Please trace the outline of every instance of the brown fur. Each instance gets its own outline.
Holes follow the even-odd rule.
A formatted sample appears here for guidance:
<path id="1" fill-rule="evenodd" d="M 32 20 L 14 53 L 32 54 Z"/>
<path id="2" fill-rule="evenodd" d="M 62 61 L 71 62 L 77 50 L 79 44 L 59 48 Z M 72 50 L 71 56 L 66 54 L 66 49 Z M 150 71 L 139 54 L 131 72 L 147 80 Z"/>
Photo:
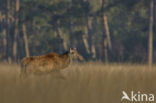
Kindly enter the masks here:
<path id="1" fill-rule="evenodd" d="M 34 74 L 44 74 L 49 73 L 53 71 L 57 71 L 65 68 L 69 66 L 72 61 L 73 54 L 75 57 L 75 55 L 78 56 L 78 54 L 76 50 L 77 49 L 70 49 L 69 51 L 65 53 L 60 55 L 56 53 L 50 53 L 46 55 L 38 56 L 24 57 L 26 58 L 22 59 L 21 64 L 21 69 L 22 73 L 27 74 L 33 73 Z M 81 56 L 80 59 L 82 58 Z"/>

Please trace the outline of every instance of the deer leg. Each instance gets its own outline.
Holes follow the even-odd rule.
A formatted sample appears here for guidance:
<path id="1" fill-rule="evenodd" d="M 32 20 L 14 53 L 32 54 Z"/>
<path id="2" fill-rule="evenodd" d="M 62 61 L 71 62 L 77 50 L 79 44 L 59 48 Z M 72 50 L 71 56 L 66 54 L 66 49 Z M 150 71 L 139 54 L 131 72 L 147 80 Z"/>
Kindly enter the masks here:
<path id="1" fill-rule="evenodd" d="M 59 70 L 54 72 L 56 78 L 63 79 L 65 79 L 65 75 Z"/>

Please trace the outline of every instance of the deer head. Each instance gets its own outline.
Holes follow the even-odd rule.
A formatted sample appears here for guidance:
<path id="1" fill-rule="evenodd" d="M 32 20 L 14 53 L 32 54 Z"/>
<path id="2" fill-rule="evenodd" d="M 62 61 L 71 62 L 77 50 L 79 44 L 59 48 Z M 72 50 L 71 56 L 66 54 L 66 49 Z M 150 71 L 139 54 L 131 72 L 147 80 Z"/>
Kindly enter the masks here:
<path id="1" fill-rule="evenodd" d="M 70 48 L 69 50 L 69 54 L 72 58 L 77 59 L 84 60 L 82 56 L 78 53 L 76 48 Z"/>

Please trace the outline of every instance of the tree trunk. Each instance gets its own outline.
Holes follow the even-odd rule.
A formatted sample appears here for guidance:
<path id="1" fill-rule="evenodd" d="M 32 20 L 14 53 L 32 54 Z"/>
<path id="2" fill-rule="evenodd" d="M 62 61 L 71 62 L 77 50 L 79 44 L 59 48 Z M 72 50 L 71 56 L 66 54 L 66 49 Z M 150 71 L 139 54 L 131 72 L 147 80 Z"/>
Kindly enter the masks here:
<path id="1" fill-rule="evenodd" d="M 13 49 L 13 57 L 16 62 L 17 59 L 17 43 L 18 29 L 18 25 L 19 21 L 18 14 L 20 6 L 20 1 L 18 0 L 16 0 L 16 5 L 15 18 L 15 29 L 14 36 Z"/>
<path id="2" fill-rule="evenodd" d="M 57 27 L 56 29 L 58 40 L 59 38 L 59 44 L 60 42 L 59 47 L 59 51 L 62 51 L 67 50 L 67 43 L 63 34 L 62 33 L 61 28 Z"/>
<path id="3" fill-rule="evenodd" d="M 2 44 L 3 46 L 2 47 L 2 51 L 0 51 L 1 52 L 2 52 L 0 55 L 0 59 L 2 59 L 6 54 L 5 55 L 6 51 L 6 29 L 4 28 L 3 27 L 4 22 L 3 24 L 2 12 L 0 10 L 0 32 L 2 32 L 2 42 L 3 40 Z"/>
<path id="4" fill-rule="evenodd" d="M 88 32 L 88 39 L 89 49 L 90 55 L 92 59 L 95 59 L 96 57 L 95 45 L 93 41 L 92 27 L 92 18 L 88 16 L 87 24 Z"/>
<path id="5" fill-rule="evenodd" d="M 154 30 L 155 28 L 154 32 L 156 32 L 156 0 L 154 0 Z"/>
<path id="6" fill-rule="evenodd" d="M 95 45 L 94 45 L 93 41 L 92 26 L 92 19 L 93 19 L 90 14 L 90 0 L 83 0 L 83 1 L 87 6 L 88 11 L 87 12 L 87 34 L 86 32 L 84 36 L 83 34 L 83 39 L 87 52 L 88 53 L 90 58 L 93 59 L 97 58 L 96 57 Z"/>
<path id="7" fill-rule="evenodd" d="M 3 21 L 2 16 L 2 12 L 0 10 L 0 32 L 2 28 L 2 19 Z"/>
<path id="8" fill-rule="evenodd" d="M 109 28 L 108 23 L 107 17 L 104 13 L 103 20 L 104 18 L 103 22 L 104 20 L 104 25 L 105 31 L 107 38 L 108 47 L 111 51 L 112 48 L 110 36 Z"/>
<path id="9" fill-rule="evenodd" d="M 153 0 L 150 0 L 150 11 L 149 24 L 149 35 L 148 48 L 148 60 L 149 68 L 152 68 L 153 60 L 152 61 L 153 57 L 152 59 L 153 53 L 153 15 L 154 17 L 153 12 L 154 14 L 153 10 L 154 6 Z"/>
<path id="10" fill-rule="evenodd" d="M 70 22 L 69 27 L 70 37 L 69 35 L 70 45 L 68 46 L 73 47 L 77 46 L 76 45 L 74 39 L 74 35 L 73 37 L 74 33 L 74 28 L 73 19 L 74 18 L 70 17 Z M 73 4 L 73 0 L 69 0 L 69 10 L 71 8 Z"/>
<path id="11" fill-rule="evenodd" d="M 5 55 L 6 53 L 5 57 L 7 60 L 9 64 L 10 64 L 12 60 L 11 57 L 11 51 L 10 53 L 11 44 L 10 46 L 11 43 L 9 45 L 8 40 L 10 42 L 12 42 L 10 32 L 10 11 L 9 13 L 10 9 L 10 0 L 6 0 L 6 22 L 7 22 L 5 26 L 6 30 L 6 40 L 7 38 L 6 45 L 6 51 Z"/>
<path id="12" fill-rule="evenodd" d="M 6 35 L 6 31 L 5 27 L 2 31 L 3 39 L 3 57 L 7 56 L 6 55 L 6 51 L 7 43 Z"/>
<path id="13" fill-rule="evenodd" d="M 82 38 L 84 46 L 86 50 L 87 54 L 90 54 L 89 46 L 87 37 L 86 33 L 87 35 L 87 28 L 84 28 L 85 33 L 82 35 Z M 83 28 L 82 27 L 82 29 L 83 29 Z"/>
<path id="14" fill-rule="evenodd" d="M 23 31 L 23 35 L 25 47 L 26 58 L 27 57 L 31 56 L 29 54 L 29 47 L 27 35 L 26 30 L 26 26 L 23 22 L 22 27 Z"/>
<path id="15" fill-rule="evenodd" d="M 72 21 L 72 17 L 70 23 L 70 46 L 72 47 L 76 47 L 74 36 L 74 25 Z"/>
<path id="16" fill-rule="evenodd" d="M 105 63 L 108 63 L 108 48 L 111 49 L 111 45 L 110 36 L 108 24 L 107 20 L 107 16 L 105 15 L 104 6 L 104 0 L 100 0 L 101 2 L 100 1 L 101 5 L 101 20 L 103 28 L 102 32 L 103 30 L 103 39 L 102 40 L 103 44 L 103 48 L 104 50 L 103 49 L 105 58 Z"/>

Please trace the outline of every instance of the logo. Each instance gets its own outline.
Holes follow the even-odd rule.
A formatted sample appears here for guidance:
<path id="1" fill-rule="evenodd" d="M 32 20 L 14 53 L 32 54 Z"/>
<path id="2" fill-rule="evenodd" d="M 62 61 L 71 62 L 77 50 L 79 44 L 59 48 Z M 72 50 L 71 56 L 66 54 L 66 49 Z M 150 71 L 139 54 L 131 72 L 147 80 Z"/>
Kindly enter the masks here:
<path id="1" fill-rule="evenodd" d="M 122 91 L 122 95 L 123 95 L 121 99 L 121 101 L 128 100 L 126 101 L 138 102 L 136 101 L 141 102 L 145 102 L 143 101 L 149 102 L 153 102 L 154 100 L 154 94 L 148 94 L 142 93 L 139 91 L 137 92 L 131 91 L 129 95 L 124 91 Z"/>

